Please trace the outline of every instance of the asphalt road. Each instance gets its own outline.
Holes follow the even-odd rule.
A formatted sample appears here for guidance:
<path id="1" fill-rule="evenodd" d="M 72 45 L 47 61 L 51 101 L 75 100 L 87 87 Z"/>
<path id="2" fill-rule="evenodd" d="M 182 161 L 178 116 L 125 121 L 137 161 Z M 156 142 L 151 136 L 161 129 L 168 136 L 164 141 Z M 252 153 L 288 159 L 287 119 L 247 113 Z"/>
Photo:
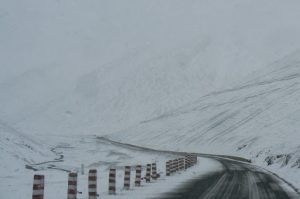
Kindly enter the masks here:
<path id="1" fill-rule="evenodd" d="M 212 155 L 210 154 L 196 154 L 200 157 L 210 158 L 218 161 L 222 164 L 224 169 L 221 171 L 209 173 L 207 175 L 197 178 L 197 176 L 192 180 L 183 184 L 182 186 L 178 187 L 174 190 L 159 197 L 161 199 L 291 199 L 300 198 L 300 196 L 295 189 L 278 177 L 256 166 L 252 165 L 245 159 L 237 157 Z M 168 153 L 181 155 L 185 154 L 183 152 L 163 151 L 146 148 L 113 141 L 105 138 L 97 138 L 99 139 L 112 144 L 132 149 L 150 151 L 161 153 Z M 285 188 L 289 186 L 289 191 Z"/>
<path id="2" fill-rule="evenodd" d="M 190 181 L 173 191 L 162 196 L 161 199 L 281 199 L 300 198 L 294 193 L 289 193 L 281 186 L 282 184 L 281 180 L 274 176 L 254 166 L 240 162 L 221 159 L 217 159 L 222 163 L 224 170 L 220 172 L 210 173 L 203 177 Z"/>

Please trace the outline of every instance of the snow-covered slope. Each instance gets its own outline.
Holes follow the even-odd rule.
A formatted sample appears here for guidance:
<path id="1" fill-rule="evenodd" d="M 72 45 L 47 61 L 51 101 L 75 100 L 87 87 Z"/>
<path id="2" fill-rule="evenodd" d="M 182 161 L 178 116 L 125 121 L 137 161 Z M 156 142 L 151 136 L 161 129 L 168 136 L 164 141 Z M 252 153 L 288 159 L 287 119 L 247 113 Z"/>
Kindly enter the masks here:
<path id="1" fill-rule="evenodd" d="M 288 56 L 272 65 L 273 71 L 262 72 L 258 77 L 245 83 L 233 88 L 210 93 L 193 102 L 153 119 L 141 122 L 138 126 L 130 128 L 125 131 L 115 133 L 113 137 L 133 143 L 141 143 L 141 141 L 148 141 L 143 143 L 162 148 L 169 148 L 178 149 L 178 147 L 187 149 L 213 153 L 229 153 L 253 152 L 271 148 L 278 153 L 286 153 L 291 149 L 296 150 L 299 145 L 298 120 L 299 120 L 300 76 L 300 51 L 290 56 Z"/>
<path id="2" fill-rule="evenodd" d="M 127 142 L 169 149 L 241 155 L 249 157 L 262 164 L 278 162 L 290 166 L 299 167 L 298 123 L 299 119 L 299 84 L 299 52 L 274 62 L 300 48 L 300 1 L 296 0 L 230 0 L 226 1 L 210 0 L 132 0 L 128 1 L 98 0 L 47 0 L 43 1 L 35 0 L 20 1 L 16 0 L 1 0 L 0 7 L 0 120 L 25 133 L 26 137 L 35 139 L 34 134 L 46 135 L 111 134 L 112 138 Z M 34 161 L 48 151 L 1 125 L 1 154 L 10 161 L 1 164 L 1 173 L 10 169 L 7 165 L 18 165 L 17 161 Z M 16 158 L 16 154 L 21 154 L 20 159 Z M 251 78 L 245 79 L 250 74 Z"/>
<path id="3" fill-rule="evenodd" d="M 47 1 L 29 0 L 23 3 L 16 0 L 2 0 L 0 8 L 0 21 L 1 25 L 0 38 L 0 119 L 30 134 L 73 134 L 108 133 L 125 128 L 143 120 L 158 116 L 198 98 L 216 89 L 231 85 L 253 71 L 299 48 L 300 44 L 299 34 L 300 2 L 295 0 L 282 1 L 278 0 L 255 1 L 251 0 L 238 1 L 190 0 L 186 1 L 174 0 L 153 1 L 143 0 L 118 1 L 97 0 Z"/>
<path id="4" fill-rule="evenodd" d="M 24 172 L 26 164 L 32 164 L 56 158 L 55 154 L 51 152 L 47 146 L 41 144 L 35 141 L 30 138 L 23 135 L 15 129 L 0 121 L 0 160 L 1 158 L 0 167 L 0 174 L 1 178 L 5 178 L 7 176 L 15 176 L 19 175 Z"/>
<path id="5" fill-rule="evenodd" d="M 208 153 L 225 154 L 232 154 L 246 157 L 261 165 L 271 165 L 277 167 L 282 167 L 295 168 L 295 172 L 299 172 L 296 168 L 300 168 L 300 135 L 299 130 L 300 126 L 299 122 L 300 118 L 300 52 L 296 52 L 271 65 L 261 72 L 251 76 L 248 81 L 230 89 L 210 93 L 193 102 L 155 118 L 142 122 L 136 126 L 114 134 L 109 136 L 113 139 L 131 143 L 139 145 L 141 143 L 144 145 L 155 148 Z"/>

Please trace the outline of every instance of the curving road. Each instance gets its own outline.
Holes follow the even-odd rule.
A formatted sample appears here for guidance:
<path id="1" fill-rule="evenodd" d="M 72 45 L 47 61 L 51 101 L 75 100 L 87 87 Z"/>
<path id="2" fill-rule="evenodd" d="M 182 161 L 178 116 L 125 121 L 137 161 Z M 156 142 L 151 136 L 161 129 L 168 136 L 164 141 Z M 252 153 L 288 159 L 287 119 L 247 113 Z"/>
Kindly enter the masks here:
<path id="1" fill-rule="evenodd" d="M 161 199 L 232 199 L 281 199 L 300 198 L 294 193 L 289 193 L 281 186 L 282 184 L 281 180 L 274 176 L 265 172 L 258 168 L 251 165 L 240 162 L 223 159 L 217 159 L 222 163 L 224 170 L 220 172 L 210 173 L 203 177 L 191 181 L 173 191 L 162 196 Z"/>
<path id="2" fill-rule="evenodd" d="M 249 164 L 249 161 L 245 159 L 237 157 L 223 156 L 204 154 L 196 154 L 200 157 L 210 158 L 218 161 L 222 164 L 224 169 L 221 171 L 209 173 L 205 176 L 197 177 L 172 191 L 161 196 L 160 199 L 289 199 L 300 198 L 300 196 L 296 189 L 295 189 L 278 177 L 256 166 Z M 162 153 L 167 153 L 181 155 L 186 153 L 156 150 L 138 146 L 117 142 L 102 137 L 98 137 L 99 140 L 123 147 L 137 150 L 141 150 Z M 286 191 L 288 187 L 290 191 Z"/>

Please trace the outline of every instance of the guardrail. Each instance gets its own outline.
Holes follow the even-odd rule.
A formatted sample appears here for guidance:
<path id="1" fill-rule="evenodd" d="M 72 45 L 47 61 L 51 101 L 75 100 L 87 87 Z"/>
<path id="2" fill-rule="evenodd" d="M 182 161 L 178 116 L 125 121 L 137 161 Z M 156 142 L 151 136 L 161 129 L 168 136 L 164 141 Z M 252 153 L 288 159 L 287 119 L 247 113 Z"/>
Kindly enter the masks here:
<path id="1" fill-rule="evenodd" d="M 146 172 L 145 177 L 142 177 L 142 165 L 130 166 L 124 166 L 124 185 L 123 190 L 130 190 L 131 169 L 135 167 L 135 186 L 140 187 L 143 180 L 147 183 L 154 182 L 160 178 L 160 172 L 157 171 L 157 162 L 146 164 Z M 175 159 L 166 161 L 165 166 L 166 169 L 165 174 L 168 177 L 175 174 L 179 171 L 183 171 L 197 164 L 197 156 L 194 154 L 187 154 L 187 155 L 179 157 Z M 88 199 L 95 199 L 100 196 L 97 192 L 97 169 L 91 169 L 88 173 Z M 44 175 L 34 175 L 33 186 L 33 190 L 32 199 L 44 199 Z M 76 199 L 79 192 L 77 188 L 78 180 L 78 174 L 73 172 L 68 174 L 68 182 L 67 199 Z M 108 185 L 108 195 L 116 195 L 116 173 L 117 172 L 116 168 L 110 168 L 109 172 Z M 84 175 L 83 169 L 81 169 L 81 174 Z"/>

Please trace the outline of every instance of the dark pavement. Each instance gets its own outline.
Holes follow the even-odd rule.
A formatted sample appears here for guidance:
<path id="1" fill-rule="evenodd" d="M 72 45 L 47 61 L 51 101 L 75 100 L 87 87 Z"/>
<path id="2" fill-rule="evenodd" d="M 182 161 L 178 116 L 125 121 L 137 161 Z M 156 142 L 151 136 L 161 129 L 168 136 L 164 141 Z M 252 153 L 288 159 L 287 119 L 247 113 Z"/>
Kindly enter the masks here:
<path id="1" fill-rule="evenodd" d="M 196 178 L 184 184 L 180 187 L 178 187 L 173 192 L 167 193 L 159 199 L 283 199 L 300 198 L 299 196 L 288 192 L 281 186 L 282 182 L 276 177 L 252 165 L 240 162 L 223 159 L 213 158 L 216 159 L 223 164 L 224 170 L 219 172 L 210 173 L 200 178 Z"/>

